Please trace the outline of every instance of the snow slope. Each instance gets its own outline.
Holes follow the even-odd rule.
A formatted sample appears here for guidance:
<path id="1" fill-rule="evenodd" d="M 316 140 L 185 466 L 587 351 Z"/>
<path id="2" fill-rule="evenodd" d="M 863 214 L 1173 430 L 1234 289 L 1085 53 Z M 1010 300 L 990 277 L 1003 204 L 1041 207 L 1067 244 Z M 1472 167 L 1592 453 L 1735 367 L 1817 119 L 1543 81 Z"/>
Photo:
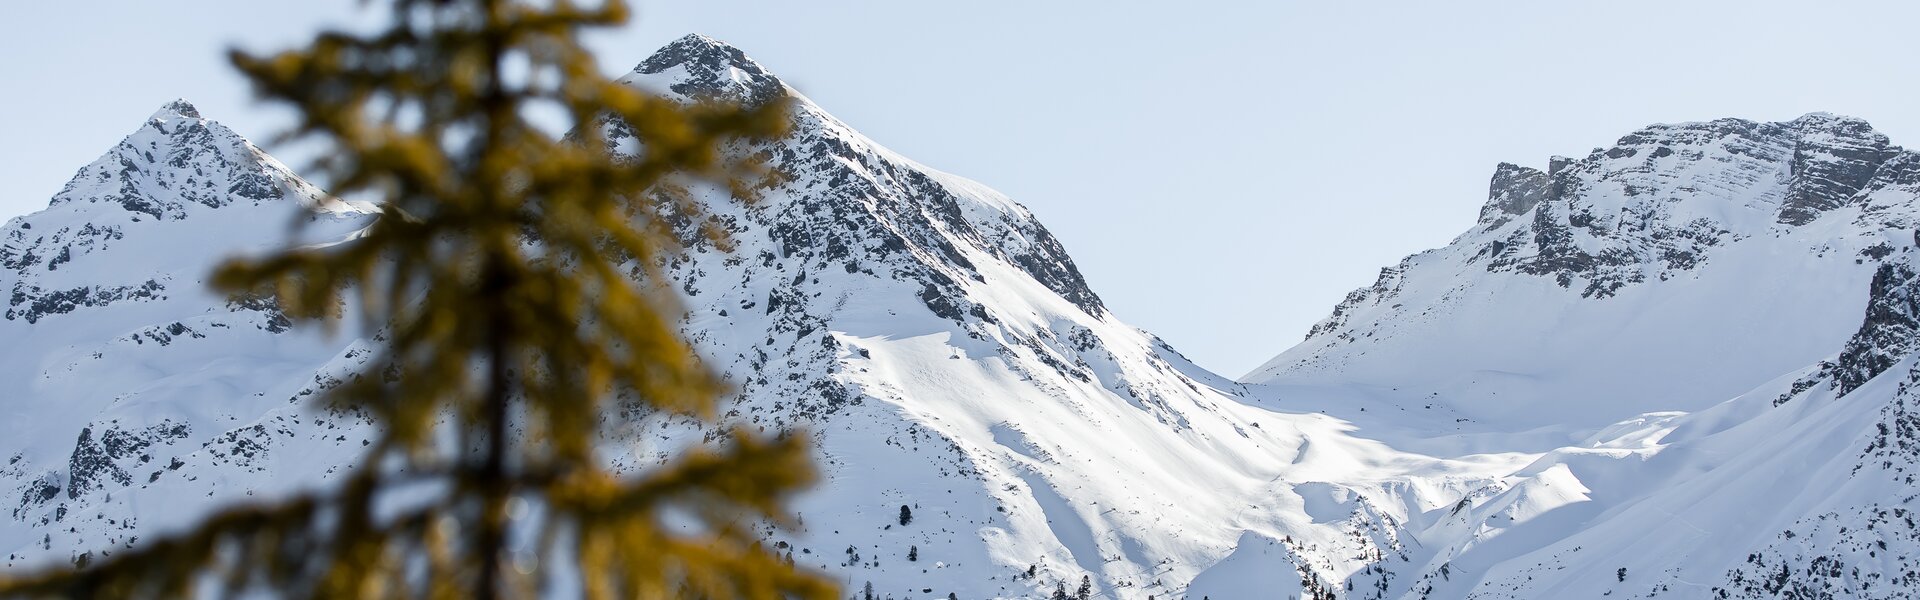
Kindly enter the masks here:
<path id="1" fill-rule="evenodd" d="M 1448 246 L 1410 256 L 1344 302 L 1302 342 L 1245 377 L 1269 403 L 1327 410 L 1391 445 L 1442 456 L 1469 451 L 1540 452 L 1536 461 L 1469 497 L 1418 538 L 1430 552 L 1402 574 L 1401 598 L 1585 598 L 1590 597 L 1899 598 L 1920 590 L 1919 537 L 1912 528 L 1914 430 L 1910 415 L 1915 372 L 1915 201 L 1920 192 L 1920 155 L 1900 149 L 1857 119 L 1813 113 L 1781 124 L 1734 120 L 1651 126 L 1580 159 L 1553 158 L 1546 172 L 1503 163 L 1497 170 L 1479 223 Z"/>

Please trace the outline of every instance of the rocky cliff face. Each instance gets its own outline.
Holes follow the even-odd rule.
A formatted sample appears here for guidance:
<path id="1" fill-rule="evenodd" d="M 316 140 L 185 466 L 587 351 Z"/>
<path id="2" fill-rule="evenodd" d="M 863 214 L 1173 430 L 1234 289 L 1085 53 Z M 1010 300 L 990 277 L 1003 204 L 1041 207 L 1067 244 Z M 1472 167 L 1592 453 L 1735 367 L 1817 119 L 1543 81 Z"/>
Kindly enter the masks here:
<path id="1" fill-rule="evenodd" d="M 1616 145 L 1578 160 L 1560 160 L 1551 174 L 1505 164 L 1496 174 L 1482 221 L 1487 232 L 1503 229 L 1502 216 L 1532 215 L 1530 226 L 1516 227 L 1483 245 L 1489 272 L 1509 270 L 1552 278 L 1564 288 L 1580 282 L 1583 296 L 1610 296 L 1626 285 L 1673 277 L 1696 267 L 1715 246 L 1749 236 L 1776 233 L 1755 217 L 1771 209 L 1775 224 L 1805 226 L 1831 210 L 1859 202 L 1859 195 L 1889 184 L 1875 177 L 1892 158 L 1906 154 L 1861 120 L 1815 113 L 1790 122 L 1765 124 L 1735 119 L 1648 128 L 1621 138 Z M 1754 214 L 1726 214 L 1714 201 L 1737 199 Z"/>

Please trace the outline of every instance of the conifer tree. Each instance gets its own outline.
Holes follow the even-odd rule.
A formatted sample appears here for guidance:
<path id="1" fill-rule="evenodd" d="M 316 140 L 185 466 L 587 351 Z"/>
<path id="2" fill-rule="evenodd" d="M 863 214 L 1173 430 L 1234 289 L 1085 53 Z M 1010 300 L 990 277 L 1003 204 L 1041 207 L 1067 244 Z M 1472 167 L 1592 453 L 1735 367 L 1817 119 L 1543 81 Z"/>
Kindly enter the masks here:
<path id="1" fill-rule="evenodd" d="M 393 0 L 391 27 L 371 34 L 324 32 L 303 48 L 265 56 L 233 52 L 232 60 L 264 97 L 295 108 L 301 120 L 293 134 L 328 143 L 332 151 L 320 164 L 336 196 L 377 196 L 384 212 L 359 240 L 328 248 L 299 248 L 226 265 L 214 276 L 218 287 L 238 293 L 270 293 L 288 315 L 336 319 L 350 300 L 380 351 L 368 371 L 332 390 L 324 409 L 372 422 L 380 434 L 340 486 L 221 511 L 192 528 L 75 567 L 0 580 L 0 596 L 119 598 L 229 596 L 257 592 L 295 598 L 484 598 L 533 596 L 554 585 L 579 590 L 590 598 L 834 598 L 838 593 L 819 576 L 797 570 L 756 542 L 753 522 L 789 523 L 785 499 L 813 479 L 803 437 L 727 432 L 720 444 L 689 449 L 663 465 L 625 476 L 611 472 L 596 454 L 597 443 L 626 416 L 666 412 L 712 419 L 723 386 L 674 332 L 675 302 L 657 269 L 675 242 L 667 220 L 700 213 L 697 205 L 662 191 L 699 178 L 747 193 L 751 143 L 780 135 L 786 121 L 780 103 L 749 107 L 675 103 L 609 81 L 577 40 L 582 30 L 623 24 L 629 13 L 619 0 L 580 5 L 568 0 Z M 601 131 L 615 122 L 641 140 L 639 156 L 612 156 Z M 527 120 L 533 109 L 564 115 L 573 131 L 561 140 Z"/>

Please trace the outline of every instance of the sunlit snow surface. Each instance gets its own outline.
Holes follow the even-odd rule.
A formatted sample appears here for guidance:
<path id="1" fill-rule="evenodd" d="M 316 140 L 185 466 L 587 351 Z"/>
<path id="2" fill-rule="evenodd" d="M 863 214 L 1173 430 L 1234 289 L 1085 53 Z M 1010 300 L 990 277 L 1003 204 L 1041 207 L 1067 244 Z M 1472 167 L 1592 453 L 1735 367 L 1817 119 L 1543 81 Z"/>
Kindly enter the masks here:
<path id="1" fill-rule="evenodd" d="M 1783 124 L 1732 120 L 1647 127 L 1581 159 L 1554 159 L 1546 172 L 1502 164 L 1479 223 L 1446 247 L 1413 255 L 1352 295 L 1304 341 L 1246 377 L 1259 396 L 1336 415 L 1401 449 L 1446 456 L 1467 452 L 1542 452 L 1537 461 L 1482 492 L 1418 537 L 1430 551 L 1428 564 L 1404 572 L 1410 595 L 1440 598 L 1709 597 L 1906 597 L 1920 584 L 1912 564 L 1916 538 L 1901 516 L 1912 496 L 1908 385 L 1913 379 L 1915 206 L 1920 156 L 1894 147 L 1859 120 L 1815 113 Z M 1807 542 L 1810 528 L 1830 533 L 1827 540 Z"/>
<path id="2" fill-rule="evenodd" d="M 1793 587 L 1838 597 L 1899 597 L 1916 548 L 1906 504 L 1912 493 L 1911 345 L 1914 160 L 1856 122 L 1819 114 L 1775 125 L 1731 121 L 1652 127 L 1551 173 L 1503 165 L 1482 222 L 1448 247 L 1413 256 L 1349 299 L 1313 336 L 1240 383 L 1208 372 L 1106 311 L 1057 242 L 1024 208 L 985 186 L 915 164 L 853 131 L 733 48 L 695 35 L 666 47 L 621 81 L 668 96 L 756 101 L 794 95 L 794 135 L 767 151 L 773 165 L 794 177 L 751 205 L 692 188 L 737 247 L 723 253 L 687 230 L 687 250 L 663 261 L 684 301 L 684 331 L 736 386 L 726 419 L 752 428 L 812 430 L 826 482 L 800 499 L 801 531 L 764 533 L 769 544 L 845 583 L 897 598 L 1039 597 L 1089 576 L 1100 598 L 1284 598 L 1316 585 L 1345 598 L 1521 598 L 1771 596 Z M 170 106 L 76 178 L 48 209 L 6 224 L 0 278 L 13 301 L 0 325 L 1 549 L 15 569 L 133 546 L 225 504 L 328 483 L 354 463 L 371 433 L 363 423 L 317 410 L 311 400 L 366 363 L 370 343 L 280 321 L 271 304 L 209 294 L 203 278 L 219 257 L 281 246 L 293 221 L 308 221 L 301 244 L 349 243 L 370 212 L 332 200 L 184 103 Z M 640 471 L 720 427 L 653 416 L 606 442 L 610 462 Z M 616 125 L 608 128 L 614 152 L 637 151 Z"/>

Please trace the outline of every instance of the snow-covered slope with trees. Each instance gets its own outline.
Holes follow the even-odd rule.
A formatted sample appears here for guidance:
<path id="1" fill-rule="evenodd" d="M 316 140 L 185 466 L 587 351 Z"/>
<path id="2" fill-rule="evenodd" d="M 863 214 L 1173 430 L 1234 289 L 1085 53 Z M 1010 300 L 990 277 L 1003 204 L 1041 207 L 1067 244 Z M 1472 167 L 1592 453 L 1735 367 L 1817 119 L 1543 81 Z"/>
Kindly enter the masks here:
<path id="1" fill-rule="evenodd" d="M 661 49 L 621 81 L 674 99 L 791 100 L 792 135 L 749 148 L 785 175 L 749 204 L 700 186 L 675 191 L 706 211 L 675 221 L 686 247 L 659 260 L 683 299 L 682 330 L 737 388 L 723 410 L 730 425 L 812 431 L 825 481 L 800 499 L 800 531 L 766 531 L 767 544 L 844 582 L 849 594 L 896 598 L 1089 596 L 1106 598 L 1805 597 L 1895 597 L 1916 584 L 1911 472 L 1920 449 L 1912 342 L 1920 321 L 1913 201 L 1920 188 L 1920 163 L 1857 120 L 1815 114 L 1785 124 L 1733 121 L 1650 127 L 1581 160 L 1555 160 L 1547 172 L 1503 164 L 1479 224 L 1448 247 L 1411 257 L 1341 305 L 1309 338 L 1241 383 L 1207 372 L 1108 311 L 1060 245 L 1024 208 L 985 186 L 911 162 L 857 133 L 737 49 L 696 34 Z M 364 367 L 372 342 L 285 320 L 267 300 L 213 295 L 203 280 L 221 256 L 277 248 L 298 221 L 302 244 L 351 244 L 373 211 L 329 198 L 230 131 L 174 102 L 76 178 L 46 209 L 0 228 L 0 281 L 11 297 L 0 331 L 0 505 L 0 570 L 88 560 L 177 528 L 218 507 L 334 481 L 360 457 L 368 425 L 311 401 Z M 605 443 L 609 460 L 636 471 L 725 427 L 653 415 Z M 610 152 L 637 151 L 610 122 Z M 697 234 L 703 227 L 728 233 L 726 250 Z"/>

